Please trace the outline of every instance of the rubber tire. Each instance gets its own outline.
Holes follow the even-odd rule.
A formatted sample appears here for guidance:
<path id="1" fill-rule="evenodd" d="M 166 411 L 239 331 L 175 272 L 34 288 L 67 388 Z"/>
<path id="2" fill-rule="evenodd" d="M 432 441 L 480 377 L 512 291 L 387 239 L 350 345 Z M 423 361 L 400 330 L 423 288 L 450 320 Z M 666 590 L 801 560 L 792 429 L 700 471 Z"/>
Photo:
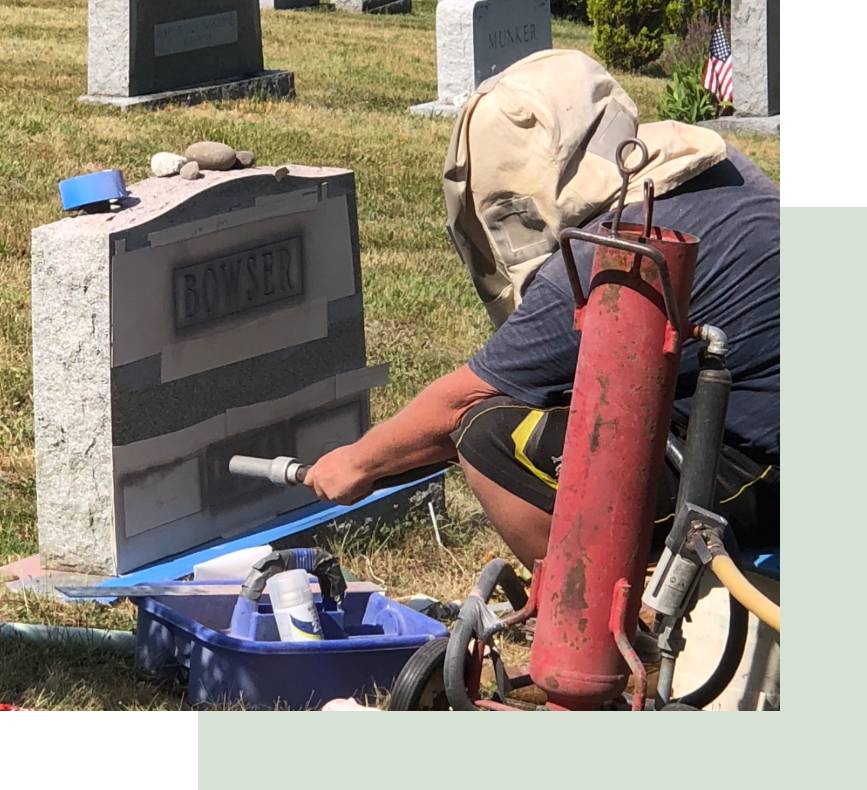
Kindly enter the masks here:
<path id="1" fill-rule="evenodd" d="M 392 689 L 389 705 L 389 711 L 444 710 L 449 710 L 445 693 L 445 686 L 443 678 L 443 669 L 447 645 L 449 641 L 449 637 L 441 637 L 428 642 L 416 651 L 406 664 L 398 676 Z M 432 681 L 442 687 L 441 696 L 445 702 L 444 707 L 420 708 L 422 700 Z"/>
<path id="2" fill-rule="evenodd" d="M 675 703 L 670 703 L 661 708 L 661 712 L 670 711 L 700 711 L 700 709 L 696 707 L 681 703 L 673 702 Z"/>

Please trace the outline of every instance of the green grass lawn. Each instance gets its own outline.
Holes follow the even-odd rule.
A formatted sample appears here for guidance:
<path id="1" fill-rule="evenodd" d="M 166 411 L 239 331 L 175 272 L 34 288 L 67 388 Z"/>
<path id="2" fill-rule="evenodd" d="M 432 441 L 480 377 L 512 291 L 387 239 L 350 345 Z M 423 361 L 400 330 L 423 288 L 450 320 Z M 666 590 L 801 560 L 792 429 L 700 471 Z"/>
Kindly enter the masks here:
<path id="1" fill-rule="evenodd" d="M 58 180 L 92 170 L 121 168 L 129 184 L 147 177 L 150 156 L 158 150 L 183 151 L 190 142 L 208 138 L 255 151 L 261 164 L 292 162 L 346 167 L 356 171 L 369 361 L 391 363 L 391 384 L 373 397 L 375 420 L 391 415 L 429 381 L 463 363 L 487 338 L 490 326 L 467 276 L 445 235 L 441 172 L 452 122 L 410 117 L 407 107 L 436 97 L 435 0 L 415 0 L 411 16 L 359 16 L 322 9 L 294 12 L 262 12 L 266 67 L 294 70 L 298 95 L 293 102 L 246 101 L 126 113 L 76 102 L 86 90 L 86 0 L 0 0 L 0 419 L 0 564 L 36 551 L 29 309 L 29 230 L 62 217 L 57 188 Z M 43 707 L 178 707 L 177 689 L 158 693 L 129 672 L 86 672 L 100 665 L 100 659 L 37 651 L 26 671 L 19 668 L 26 655 L 0 646 L 0 680 L 17 665 L 14 687 L 0 682 L 0 702 L 22 700 Z M 402 549 L 389 546 L 379 556 L 396 591 L 407 592 L 426 566 L 441 561 L 453 571 L 451 559 L 429 562 L 417 535 L 410 535 Z M 617 74 L 647 121 L 656 119 L 656 102 L 666 82 L 658 78 Z M 752 137 L 730 138 L 773 178 L 779 179 L 779 141 Z M 54 606 L 38 610 L 8 595 L 0 600 L 0 619 L 70 620 Z M 554 46 L 590 51 L 590 28 L 572 23 L 555 22 Z M 471 534 L 462 527 L 479 516 L 457 484 L 455 535 Z M 448 586 L 434 589 L 443 574 L 426 576 L 433 593 L 469 589 L 475 566 L 458 578 L 447 572 Z M 464 565 L 501 546 L 493 537 L 482 541 L 475 535 L 466 539 Z M 117 615 L 93 611 L 88 622 L 116 624 Z M 57 678 L 75 694 L 56 692 Z M 408 577 L 405 567 L 416 567 L 418 574 Z"/>

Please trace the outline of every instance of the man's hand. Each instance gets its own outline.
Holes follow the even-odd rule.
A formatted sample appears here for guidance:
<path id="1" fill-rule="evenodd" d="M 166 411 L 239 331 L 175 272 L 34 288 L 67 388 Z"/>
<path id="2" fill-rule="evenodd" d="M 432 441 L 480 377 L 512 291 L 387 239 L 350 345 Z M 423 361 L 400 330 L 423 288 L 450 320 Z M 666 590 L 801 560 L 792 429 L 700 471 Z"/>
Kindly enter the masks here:
<path id="1" fill-rule="evenodd" d="M 358 453 L 354 445 L 338 448 L 322 457 L 309 469 L 303 484 L 313 489 L 319 498 L 343 505 L 351 505 L 372 493 L 374 481 L 367 474 L 363 464 L 359 463 Z"/>

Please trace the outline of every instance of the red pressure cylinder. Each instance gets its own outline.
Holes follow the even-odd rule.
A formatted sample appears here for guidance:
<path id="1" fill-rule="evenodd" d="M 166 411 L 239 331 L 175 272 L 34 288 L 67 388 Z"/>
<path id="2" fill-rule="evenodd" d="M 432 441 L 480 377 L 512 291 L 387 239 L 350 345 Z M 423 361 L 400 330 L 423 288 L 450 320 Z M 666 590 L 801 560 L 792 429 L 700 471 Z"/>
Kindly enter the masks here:
<path id="1" fill-rule="evenodd" d="M 537 617 L 529 674 L 553 704 L 571 709 L 593 708 L 624 693 L 629 671 L 608 626 L 616 582 L 625 578 L 631 585 L 624 630 L 631 639 L 635 631 L 652 535 L 658 481 L 661 474 L 699 241 L 696 237 L 655 227 L 647 240 L 640 225 L 621 225 L 616 238 L 631 243 L 643 242 L 663 255 L 662 267 L 646 256 L 598 245 L 585 306 L 576 277 L 576 326 L 582 333 L 558 490 L 547 551 L 538 584 Z"/>

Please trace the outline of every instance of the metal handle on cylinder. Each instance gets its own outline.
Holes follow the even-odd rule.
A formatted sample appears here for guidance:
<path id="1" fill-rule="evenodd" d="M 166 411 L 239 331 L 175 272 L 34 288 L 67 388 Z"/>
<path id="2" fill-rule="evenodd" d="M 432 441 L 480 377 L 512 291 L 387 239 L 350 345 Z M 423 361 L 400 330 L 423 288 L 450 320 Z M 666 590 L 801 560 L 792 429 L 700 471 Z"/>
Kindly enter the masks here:
<path id="1" fill-rule="evenodd" d="M 576 310 L 580 310 L 588 304 L 580 282 L 577 266 L 570 242 L 572 240 L 582 241 L 633 253 L 638 256 L 649 258 L 658 269 L 666 313 L 670 323 L 679 339 L 682 329 L 681 316 L 674 293 L 665 257 L 662 252 L 647 244 L 628 240 L 618 237 L 598 235 L 577 229 L 566 229 L 560 233 L 560 241 L 568 275 L 576 301 Z"/>

